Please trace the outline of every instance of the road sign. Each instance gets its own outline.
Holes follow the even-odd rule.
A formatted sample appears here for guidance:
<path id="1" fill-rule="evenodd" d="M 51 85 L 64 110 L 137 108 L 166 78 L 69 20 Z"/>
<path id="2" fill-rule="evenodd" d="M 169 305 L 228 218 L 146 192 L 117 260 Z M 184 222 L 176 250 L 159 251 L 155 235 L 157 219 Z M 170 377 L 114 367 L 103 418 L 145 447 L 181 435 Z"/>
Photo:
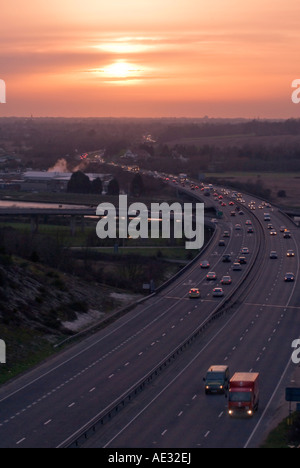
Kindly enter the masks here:
<path id="1" fill-rule="evenodd" d="M 286 388 L 286 401 L 291 402 L 300 402 L 300 388 Z"/>

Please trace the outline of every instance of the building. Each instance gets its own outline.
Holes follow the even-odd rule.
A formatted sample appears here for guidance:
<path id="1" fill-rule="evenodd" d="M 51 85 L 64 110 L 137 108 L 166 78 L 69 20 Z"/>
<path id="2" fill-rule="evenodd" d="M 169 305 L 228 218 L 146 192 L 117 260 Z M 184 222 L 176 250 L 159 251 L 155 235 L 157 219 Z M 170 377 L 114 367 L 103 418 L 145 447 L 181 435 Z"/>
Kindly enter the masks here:
<path id="1" fill-rule="evenodd" d="M 67 191 L 68 182 L 71 179 L 72 173 L 68 172 L 57 172 L 35 171 L 28 171 L 23 174 L 23 180 L 21 183 L 21 191 L 30 192 L 63 192 Z M 86 174 L 89 178 L 91 182 L 99 177 L 103 183 L 104 191 L 110 180 L 113 178 L 111 174 L 99 174 Z"/>

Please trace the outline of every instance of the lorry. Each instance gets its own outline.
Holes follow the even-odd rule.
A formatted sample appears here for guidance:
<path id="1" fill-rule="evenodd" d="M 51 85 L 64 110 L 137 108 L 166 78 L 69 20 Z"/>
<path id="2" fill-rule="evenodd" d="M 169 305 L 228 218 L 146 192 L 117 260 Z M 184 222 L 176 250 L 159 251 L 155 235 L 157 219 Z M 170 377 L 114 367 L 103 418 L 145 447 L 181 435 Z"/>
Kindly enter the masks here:
<path id="1" fill-rule="evenodd" d="M 225 393 L 228 389 L 230 377 L 229 370 L 228 366 L 220 365 L 214 365 L 209 368 L 207 372 L 206 377 L 203 379 L 205 383 L 205 394 L 207 395 L 211 393 Z"/>
<path id="2" fill-rule="evenodd" d="M 259 373 L 235 373 L 231 379 L 229 383 L 228 406 L 228 412 L 230 416 L 244 415 L 248 416 L 252 416 L 258 410 L 259 404 Z"/>

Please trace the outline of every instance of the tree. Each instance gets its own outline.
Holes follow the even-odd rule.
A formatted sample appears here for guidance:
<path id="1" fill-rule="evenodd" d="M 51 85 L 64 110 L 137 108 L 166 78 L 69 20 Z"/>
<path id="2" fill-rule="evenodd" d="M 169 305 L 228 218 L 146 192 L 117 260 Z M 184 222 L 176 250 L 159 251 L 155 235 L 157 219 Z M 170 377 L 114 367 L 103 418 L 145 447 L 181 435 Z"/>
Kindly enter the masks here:
<path id="1" fill-rule="evenodd" d="M 108 189 L 107 194 L 112 196 L 119 195 L 120 191 L 119 184 L 117 180 L 115 178 L 111 180 L 108 185 Z"/>
<path id="2" fill-rule="evenodd" d="M 100 194 L 101 196 L 103 189 L 103 187 L 101 179 L 99 177 L 92 181 L 91 186 L 91 193 L 96 194 Z"/>
<path id="3" fill-rule="evenodd" d="M 67 191 L 71 193 L 90 193 L 91 189 L 91 183 L 89 177 L 84 174 L 84 173 L 80 171 L 76 171 L 78 172 L 73 173 L 69 182 L 68 181 Z"/>
<path id="4" fill-rule="evenodd" d="M 136 174 L 133 179 L 131 183 L 131 187 L 130 191 L 133 196 L 135 197 L 139 197 L 144 193 L 145 189 L 143 180 L 141 175 L 140 174 Z"/>
<path id="5" fill-rule="evenodd" d="M 286 191 L 284 190 L 279 190 L 277 194 L 277 197 L 282 198 L 286 198 L 287 196 Z"/>

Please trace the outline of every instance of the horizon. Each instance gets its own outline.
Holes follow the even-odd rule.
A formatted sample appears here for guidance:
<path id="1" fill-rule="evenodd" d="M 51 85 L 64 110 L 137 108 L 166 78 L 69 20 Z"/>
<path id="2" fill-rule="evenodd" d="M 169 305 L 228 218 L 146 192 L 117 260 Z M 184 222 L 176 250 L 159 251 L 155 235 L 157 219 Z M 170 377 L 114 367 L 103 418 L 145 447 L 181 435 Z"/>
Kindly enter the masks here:
<path id="1" fill-rule="evenodd" d="M 52 116 L 48 115 L 43 116 L 27 115 L 22 115 L 18 116 L 14 115 L 8 116 L 4 115 L 0 115 L 0 119 L 10 119 L 41 120 L 53 119 L 62 120 L 163 120 L 170 121 L 183 120 L 190 121 L 188 120 L 197 121 L 202 121 L 205 123 L 210 123 L 210 121 L 235 121 L 238 123 L 259 121 L 257 122 L 285 122 L 291 120 L 300 120 L 300 116 L 298 117 L 289 117 L 285 118 L 277 117 L 268 118 L 258 117 L 215 117 L 211 116 L 211 117 L 206 116 L 202 117 L 177 116 L 161 117 L 157 117 L 147 116 L 145 117 L 133 116 L 79 116 Z"/>
<path id="2" fill-rule="evenodd" d="M 299 117 L 299 107 L 292 102 L 292 84 L 300 75 L 295 58 L 299 56 L 299 30 L 300 6 L 298 0 L 255 0 L 250 4 L 242 4 L 236 0 L 213 0 L 209 5 L 200 0 L 127 0 L 112 0 L 109 4 L 95 0 L 87 0 L 84 5 L 76 0 L 52 0 L 51 5 L 35 0 L 16 0 L 13 4 L 5 3 L 1 8 L 3 50 L 0 59 L 0 79 L 6 83 L 6 103 L 0 105 L 0 117 L 71 118 L 175 118 L 200 119 L 208 115 L 210 119 L 285 120 Z"/>

